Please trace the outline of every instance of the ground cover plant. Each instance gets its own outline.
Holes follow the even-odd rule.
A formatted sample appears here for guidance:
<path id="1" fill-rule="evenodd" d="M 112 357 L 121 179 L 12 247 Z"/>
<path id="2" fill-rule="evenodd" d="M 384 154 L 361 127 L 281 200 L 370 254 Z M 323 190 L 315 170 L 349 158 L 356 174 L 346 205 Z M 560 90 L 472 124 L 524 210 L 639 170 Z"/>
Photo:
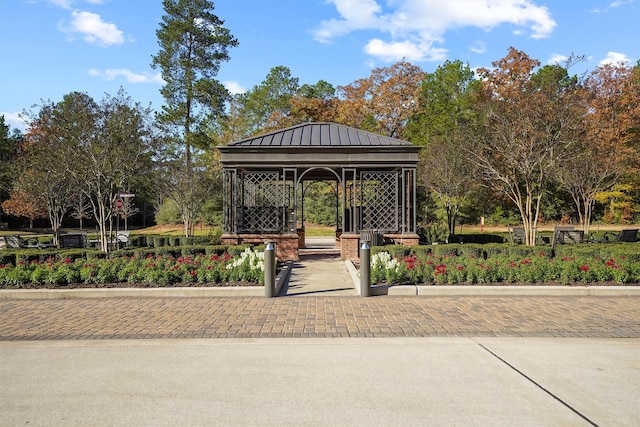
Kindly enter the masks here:
<path id="1" fill-rule="evenodd" d="M 215 285 L 228 284 L 264 284 L 264 252 L 246 248 L 241 251 L 213 250 L 192 254 L 187 250 L 185 255 L 166 252 L 123 251 L 111 257 L 96 257 L 83 251 L 81 256 L 74 257 L 73 251 L 65 256 L 49 256 L 44 260 L 37 256 L 25 256 L 17 258 L 14 263 L 0 263 L 0 287 L 48 286 L 65 286 L 74 284 L 99 285 L 119 283 L 136 284 L 150 284 L 158 286 L 201 284 Z M 82 253 L 78 250 L 75 255 Z"/>
<path id="2" fill-rule="evenodd" d="M 433 285 L 474 284 L 529 284 L 556 283 L 560 284 L 613 282 L 620 284 L 640 284 L 640 245 L 632 245 L 613 245 L 605 247 L 601 245 L 579 245 L 561 249 L 557 253 L 549 248 L 528 248 L 500 245 L 483 247 L 479 245 L 443 245 L 434 249 L 426 247 L 405 248 L 401 247 L 379 248 L 371 255 L 371 280 L 373 284 L 394 284 L 413 283 Z"/>

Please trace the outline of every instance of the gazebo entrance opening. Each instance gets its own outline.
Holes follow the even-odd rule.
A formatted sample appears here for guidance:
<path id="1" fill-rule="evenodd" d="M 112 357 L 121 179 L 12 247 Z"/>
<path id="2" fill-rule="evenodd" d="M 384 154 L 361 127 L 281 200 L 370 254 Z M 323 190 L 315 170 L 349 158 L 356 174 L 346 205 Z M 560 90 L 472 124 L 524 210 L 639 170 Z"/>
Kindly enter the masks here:
<path id="1" fill-rule="evenodd" d="M 338 240 L 342 232 L 342 205 L 340 176 L 333 170 L 328 168 L 311 168 L 302 172 L 298 180 L 297 189 L 298 196 L 296 213 L 297 221 L 297 233 L 299 237 L 299 248 L 306 248 L 307 229 L 306 224 L 310 223 L 309 218 L 317 218 L 318 214 L 322 215 L 321 221 L 312 222 L 332 226 L 334 230 L 334 237 Z"/>
<path id="2" fill-rule="evenodd" d="M 373 244 L 381 244 L 383 240 L 404 244 L 417 244 L 416 225 L 416 169 L 419 148 L 406 142 L 331 123 L 309 123 L 243 140 L 220 148 L 222 155 L 224 187 L 224 230 L 222 238 L 225 243 L 263 243 L 270 240 L 276 242 L 276 252 L 279 259 L 298 259 L 298 248 L 304 246 L 305 192 L 320 181 L 335 187 L 336 230 L 340 237 L 341 255 L 343 259 L 357 259 L 360 241 L 367 239 Z"/>
<path id="3" fill-rule="evenodd" d="M 342 230 L 341 225 L 341 210 L 339 200 L 339 184 L 337 181 L 315 180 L 310 182 L 304 181 L 300 184 L 300 197 L 298 201 L 298 209 L 296 212 L 297 220 L 297 231 L 300 238 L 299 243 L 299 248 L 307 248 L 306 239 L 309 235 L 308 231 L 309 225 L 323 229 L 327 226 L 333 230 L 325 236 L 331 236 L 338 240 Z M 323 232 L 319 235 L 326 235 Z"/>

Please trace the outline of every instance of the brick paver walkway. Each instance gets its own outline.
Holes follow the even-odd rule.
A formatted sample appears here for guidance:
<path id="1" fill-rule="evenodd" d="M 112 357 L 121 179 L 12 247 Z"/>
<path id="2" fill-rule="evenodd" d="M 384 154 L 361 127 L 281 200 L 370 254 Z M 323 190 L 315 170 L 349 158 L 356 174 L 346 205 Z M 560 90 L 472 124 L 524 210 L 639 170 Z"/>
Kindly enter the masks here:
<path id="1" fill-rule="evenodd" d="M 371 298 L 347 297 L 291 297 L 268 299 L 257 297 L 207 298 L 115 298 L 56 300 L 0 300 L 0 340 L 125 339 L 192 338 L 309 337 L 429 337 L 433 336 L 568 337 L 640 338 L 640 297 L 401 297 L 387 296 Z"/>

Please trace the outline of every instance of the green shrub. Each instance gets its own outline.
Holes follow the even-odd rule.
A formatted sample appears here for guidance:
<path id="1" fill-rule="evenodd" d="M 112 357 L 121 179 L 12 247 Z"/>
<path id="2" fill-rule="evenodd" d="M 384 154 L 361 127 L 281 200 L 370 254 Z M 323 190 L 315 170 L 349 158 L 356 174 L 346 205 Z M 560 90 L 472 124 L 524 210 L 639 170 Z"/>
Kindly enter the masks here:
<path id="1" fill-rule="evenodd" d="M 155 216 L 156 223 L 160 225 L 171 224 L 178 224 L 182 222 L 180 211 L 176 203 L 172 200 L 167 198 L 163 200 L 163 202 Z"/>
<path id="2" fill-rule="evenodd" d="M 458 252 L 461 246 L 457 244 L 444 244 L 442 245 L 432 245 L 431 250 L 432 253 L 437 256 L 458 256 Z"/>
<path id="3" fill-rule="evenodd" d="M 473 258 L 484 259 L 487 257 L 484 249 L 481 245 L 471 244 L 464 244 L 459 247 L 458 251 L 461 256 L 465 256 Z"/>

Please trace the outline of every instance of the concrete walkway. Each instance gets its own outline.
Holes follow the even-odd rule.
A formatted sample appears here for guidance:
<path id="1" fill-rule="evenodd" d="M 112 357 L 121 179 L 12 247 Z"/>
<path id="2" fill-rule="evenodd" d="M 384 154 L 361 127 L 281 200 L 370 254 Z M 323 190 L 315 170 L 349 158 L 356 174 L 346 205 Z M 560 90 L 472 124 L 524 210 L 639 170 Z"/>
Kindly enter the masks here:
<path id="1" fill-rule="evenodd" d="M 294 264 L 287 288 L 281 292 L 281 295 L 294 296 L 310 295 L 323 296 L 358 296 L 352 277 L 345 264 L 340 258 L 340 249 L 335 247 L 335 238 L 310 237 L 305 240 L 306 249 L 299 249 L 300 261 Z"/>
<path id="2" fill-rule="evenodd" d="M 351 276 L 344 262 L 340 260 L 340 253 L 336 251 L 327 250 L 326 251 L 308 250 L 301 250 L 300 261 L 294 264 L 286 291 L 287 296 L 315 295 L 318 296 L 357 296 L 356 290 Z"/>
<path id="3" fill-rule="evenodd" d="M 0 342 L 0 406 L 0 425 L 95 426 L 227 426 L 231 425 L 292 426 L 590 426 L 640 426 L 640 357 L 638 340 L 585 339 L 441 338 L 414 338 L 374 339 L 145 340 Z"/>

